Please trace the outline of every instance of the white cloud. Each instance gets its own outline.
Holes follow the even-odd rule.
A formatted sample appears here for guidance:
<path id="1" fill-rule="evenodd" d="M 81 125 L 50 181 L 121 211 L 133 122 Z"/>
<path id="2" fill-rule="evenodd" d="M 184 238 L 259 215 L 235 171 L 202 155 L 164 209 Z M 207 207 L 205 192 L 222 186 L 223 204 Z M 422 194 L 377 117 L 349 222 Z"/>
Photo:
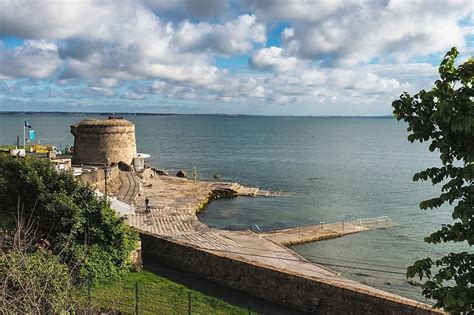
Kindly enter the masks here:
<path id="1" fill-rule="evenodd" d="M 290 1 L 258 1 L 257 10 L 270 21 L 285 20 L 291 24 L 282 34 L 283 47 L 292 55 L 333 65 L 354 65 L 368 62 L 375 58 L 387 61 L 405 62 L 416 56 L 426 56 L 435 52 L 443 52 L 455 45 L 462 49 L 466 46 L 465 35 L 472 26 L 461 26 L 459 22 L 460 18 L 469 14 L 473 9 L 472 1 L 468 0 L 447 1 L 441 0 L 406 0 L 382 2 L 370 1 L 326 1 L 309 2 L 304 0 Z"/>
<path id="2" fill-rule="evenodd" d="M 121 96 L 121 98 L 132 100 L 142 100 L 146 98 L 142 95 L 134 92 L 126 91 L 128 92 L 124 92 Z"/>
<path id="3" fill-rule="evenodd" d="M 295 69 L 298 63 L 297 58 L 289 56 L 284 56 L 284 50 L 279 47 L 272 46 L 268 48 L 263 48 L 258 51 L 252 55 L 249 61 L 250 66 L 255 69 L 262 70 L 268 70 L 278 72 L 286 72 L 291 71 Z"/>
<path id="4" fill-rule="evenodd" d="M 35 80 L 56 79 L 57 85 L 42 94 L 54 100 L 67 97 L 86 103 L 96 98 L 113 103 L 139 104 L 164 99 L 171 104 L 176 100 L 193 101 L 203 106 L 209 103 L 230 102 L 234 104 L 272 104 L 296 103 L 300 106 L 329 106 L 351 111 L 351 106 L 360 106 L 361 110 L 379 106 L 389 113 L 391 100 L 405 90 L 414 91 L 431 86 L 437 74 L 436 68 L 428 64 L 413 63 L 427 60 L 426 56 L 440 56 L 453 45 L 458 45 L 465 59 L 472 51 L 472 44 L 466 44 L 466 36 L 474 34 L 472 4 L 467 0 L 389 0 L 385 1 L 317 0 L 258 0 L 178 0 L 174 1 L 154 0 L 52 1 L 0 0 L 0 38 L 18 37 L 26 40 L 19 47 L 0 46 L 0 79 L 30 78 Z M 8 85 L 8 96 L 34 100 L 40 95 L 41 87 L 34 87 L 21 79 L 18 85 Z M 283 28 L 280 45 L 271 31 Z M 266 48 L 267 32 L 272 46 Z M 229 70 L 224 69 L 223 63 L 229 64 Z M 241 63 L 248 59 L 248 66 Z"/>
<path id="5" fill-rule="evenodd" d="M 65 69 L 61 74 L 61 79 L 72 79 L 76 78 L 91 79 L 111 78 L 121 80 L 156 78 L 205 84 L 214 80 L 217 75 L 218 69 L 210 64 L 212 54 L 232 55 L 250 51 L 255 44 L 265 43 L 265 27 L 257 22 L 255 16 L 243 15 L 221 24 L 217 23 L 211 24 L 206 22 L 192 23 L 186 20 L 179 25 L 166 21 L 135 1 L 64 1 L 38 4 L 34 1 L 30 3 L 2 0 L 0 7 L 0 33 L 12 36 L 21 36 L 27 38 L 46 38 L 59 40 L 59 54 Z M 196 6 L 187 2 L 186 6 Z M 33 75 L 38 78 L 38 74 Z"/>
<path id="6" fill-rule="evenodd" d="M 109 19 L 111 12 L 116 12 L 120 10 L 120 4 L 127 7 L 128 0 L 125 0 L 119 4 L 111 1 L 95 1 L 91 0 L 71 1 L 49 1 L 45 2 L 41 1 L 15 0 L 0 0 L 0 35 L 6 35 L 29 39 L 62 39 L 87 34 L 91 34 L 93 30 L 100 33 L 101 29 L 96 27 L 103 21 Z"/>
<path id="7" fill-rule="evenodd" d="M 115 95 L 115 93 L 113 89 L 100 87 L 89 87 L 88 89 L 87 87 L 86 93 L 99 96 L 103 96 L 110 97 Z"/>
<path id="8" fill-rule="evenodd" d="M 252 11 L 254 11 L 260 16 L 271 21 L 278 21 L 289 22 L 294 21 L 309 22 L 318 21 L 328 16 L 349 5 L 351 1 L 341 0 L 321 0 L 317 1 L 299 0 L 261 0 L 257 1 L 247 0 L 245 2 Z"/>
<path id="9" fill-rule="evenodd" d="M 58 53 L 57 47 L 54 43 L 46 41 L 26 41 L 23 45 L 12 49 L 0 49 L 0 75 L 6 78 L 10 77 L 15 78 L 24 78 L 43 79 L 49 77 L 57 71 L 61 63 Z"/>
<path id="10" fill-rule="evenodd" d="M 186 21 L 181 24 L 174 35 L 170 43 L 173 50 L 188 52 L 193 52 L 206 51 L 226 55 L 240 54 L 245 53 L 251 50 L 255 43 L 263 44 L 266 40 L 265 33 L 265 25 L 257 23 L 255 15 L 241 15 L 236 19 L 222 25 L 218 24 L 210 24 L 205 22 L 194 24 Z"/>
<path id="11" fill-rule="evenodd" d="M 142 0 L 145 6 L 146 6 L 159 15 L 165 14 L 170 15 L 174 18 L 186 18 L 215 19 L 218 17 L 225 17 L 229 9 L 229 4 L 227 0 L 172 0 L 174 1 L 166 0 Z"/>

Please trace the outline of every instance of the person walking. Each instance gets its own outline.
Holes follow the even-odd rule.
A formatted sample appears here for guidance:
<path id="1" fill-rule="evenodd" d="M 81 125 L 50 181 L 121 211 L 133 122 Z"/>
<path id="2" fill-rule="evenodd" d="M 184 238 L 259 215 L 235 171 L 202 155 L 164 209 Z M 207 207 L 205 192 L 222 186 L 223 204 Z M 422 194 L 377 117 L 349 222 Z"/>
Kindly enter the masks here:
<path id="1" fill-rule="evenodd" d="M 148 197 L 148 195 L 145 200 L 145 214 L 151 213 L 150 212 L 149 205 L 149 201 L 150 201 Z"/>

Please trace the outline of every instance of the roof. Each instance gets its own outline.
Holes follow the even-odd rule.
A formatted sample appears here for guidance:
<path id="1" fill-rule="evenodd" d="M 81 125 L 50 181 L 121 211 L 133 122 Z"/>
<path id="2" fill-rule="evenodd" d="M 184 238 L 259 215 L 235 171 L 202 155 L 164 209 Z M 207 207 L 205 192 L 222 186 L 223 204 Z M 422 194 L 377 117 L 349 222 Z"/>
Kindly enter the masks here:
<path id="1" fill-rule="evenodd" d="M 111 118 L 107 119 L 86 119 L 74 125 L 77 126 L 127 126 L 133 126 L 135 125 L 131 122 L 127 120 L 120 118 Z"/>

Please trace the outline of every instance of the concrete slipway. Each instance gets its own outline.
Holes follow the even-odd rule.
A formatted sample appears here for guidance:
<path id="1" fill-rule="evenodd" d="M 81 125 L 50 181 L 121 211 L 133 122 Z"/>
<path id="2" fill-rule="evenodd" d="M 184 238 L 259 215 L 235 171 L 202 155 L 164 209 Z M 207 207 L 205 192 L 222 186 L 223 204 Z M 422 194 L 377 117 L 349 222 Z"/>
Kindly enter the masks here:
<path id="1" fill-rule="evenodd" d="M 234 183 L 217 183 L 189 180 L 167 176 L 156 176 L 150 173 L 140 179 L 134 174 L 123 176 L 122 186 L 118 197 L 131 206 L 120 206 L 126 216 L 127 223 L 137 229 L 142 234 L 142 251 L 145 258 L 160 246 L 157 257 L 163 256 L 163 261 L 183 271 L 198 273 L 213 281 L 250 293 L 269 300 L 312 313 L 353 314 L 428 314 L 441 313 L 428 305 L 383 291 L 342 277 L 337 273 L 326 268 L 310 262 L 282 244 L 292 244 L 340 236 L 367 230 L 375 226 L 361 224 L 341 223 L 321 225 L 261 233 L 255 233 L 249 230 L 241 231 L 229 231 L 210 228 L 198 220 L 197 215 L 213 197 L 231 192 L 244 195 L 258 195 L 258 190 L 244 187 Z M 254 290 L 246 281 L 250 276 L 252 283 L 256 281 L 272 283 L 273 288 Z M 130 187 L 136 187 L 136 181 L 140 182 L 140 193 L 130 197 Z M 234 263 L 234 270 L 220 271 L 222 266 L 229 263 Z M 149 198 L 150 213 L 145 213 L 145 197 Z M 278 283 L 273 283 L 273 279 L 280 279 Z M 233 274 L 231 278 L 225 272 Z M 258 272 L 252 273 L 249 268 Z"/>

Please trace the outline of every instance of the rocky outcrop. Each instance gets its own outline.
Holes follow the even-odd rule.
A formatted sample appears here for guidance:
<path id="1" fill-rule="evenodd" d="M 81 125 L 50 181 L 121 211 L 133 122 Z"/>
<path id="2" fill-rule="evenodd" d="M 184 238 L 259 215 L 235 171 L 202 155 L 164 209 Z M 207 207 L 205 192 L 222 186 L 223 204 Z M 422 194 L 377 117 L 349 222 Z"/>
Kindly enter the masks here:
<path id="1" fill-rule="evenodd" d="M 185 178 L 187 177 L 187 173 L 185 171 L 181 170 L 177 172 L 176 175 L 176 176 L 181 178 Z"/>
<path id="2" fill-rule="evenodd" d="M 119 161 L 118 164 L 118 168 L 122 171 L 131 172 L 133 169 L 131 165 L 122 161 Z"/>
<path id="3" fill-rule="evenodd" d="M 152 168 L 152 169 L 155 173 L 156 174 L 160 176 L 168 176 L 168 173 L 167 172 L 163 170 L 159 170 L 155 168 Z"/>
<path id="4" fill-rule="evenodd" d="M 140 179 L 148 179 L 153 178 L 155 177 L 155 173 L 152 169 L 148 168 L 147 168 L 145 169 L 144 169 L 138 173 L 137 174 Z"/>

